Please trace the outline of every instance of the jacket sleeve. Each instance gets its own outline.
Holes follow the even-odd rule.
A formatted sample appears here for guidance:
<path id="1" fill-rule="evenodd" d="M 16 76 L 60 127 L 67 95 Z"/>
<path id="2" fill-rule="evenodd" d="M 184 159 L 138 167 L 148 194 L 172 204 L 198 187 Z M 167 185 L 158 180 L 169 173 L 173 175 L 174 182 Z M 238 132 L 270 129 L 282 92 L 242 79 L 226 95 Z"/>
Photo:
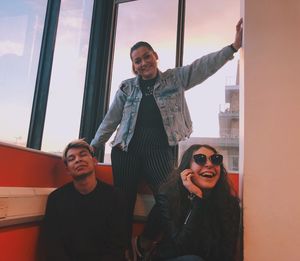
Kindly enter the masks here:
<path id="1" fill-rule="evenodd" d="M 42 226 L 42 240 L 43 246 L 45 250 L 45 256 L 47 261 L 61 260 L 62 261 L 70 261 L 70 259 L 65 251 L 60 228 L 59 218 L 56 213 L 56 209 L 55 198 L 50 194 L 47 201 L 46 210 Z"/>
<path id="2" fill-rule="evenodd" d="M 239 254 L 241 253 L 236 252 L 240 250 L 238 248 L 240 243 L 239 241 L 242 234 L 241 231 L 242 227 L 241 222 L 241 218 L 240 213 L 241 211 L 238 200 L 234 200 L 234 207 L 231 214 L 227 216 L 230 217 L 230 222 L 233 224 L 230 226 L 224 226 L 224 230 L 223 233 L 224 239 L 221 245 L 221 255 L 223 259 L 221 260 L 227 261 L 236 260 L 235 257 Z"/>
<path id="3" fill-rule="evenodd" d="M 210 245 L 210 234 L 204 227 L 199 225 L 206 223 L 208 218 L 207 214 L 211 211 L 211 202 L 207 199 L 203 199 L 196 197 L 191 201 L 191 207 L 184 219 L 182 225 L 176 226 L 172 217 L 167 197 L 161 194 L 158 199 L 165 230 L 163 239 L 158 246 L 156 254 L 159 258 L 170 258 L 190 254 L 197 248 L 199 247 L 199 238 L 207 238 L 208 241 L 203 241 L 203 251 L 209 250 L 212 245 Z M 235 203 L 234 208 L 229 210 L 231 212 L 226 217 L 226 226 L 223 226 L 222 235 L 222 240 L 220 244 L 214 245 L 213 253 L 210 253 L 212 260 L 233 261 L 236 251 L 237 242 L 239 233 L 240 211 L 238 200 L 233 203 Z M 221 222 L 225 222 L 225 220 L 221 218 Z M 208 242 L 208 246 L 204 244 Z"/>
<path id="4" fill-rule="evenodd" d="M 121 86 L 118 90 L 110 107 L 108 111 L 98 129 L 93 140 L 91 141 L 91 145 L 97 148 L 101 145 L 104 145 L 114 132 L 121 121 L 125 102 L 126 102 L 127 96 L 122 90 L 122 84 Z"/>
<path id="5" fill-rule="evenodd" d="M 184 89 L 187 90 L 203 82 L 209 77 L 218 71 L 225 63 L 233 58 L 234 52 L 230 46 L 227 46 L 219 51 L 211 53 L 200 58 L 194 61 L 192 64 L 177 68 L 175 70 L 181 84 Z"/>
<path id="6" fill-rule="evenodd" d="M 112 208 L 110 214 L 108 226 L 109 235 L 106 238 L 105 246 L 103 255 L 102 255 L 100 260 L 107 261 L 119 261 L 124 260 L 124 256 L 125 250 L 128 245 L 128 235 L 129 235 L 127 227 L 126 218 L 125 220 L 127 210 L 122 192 L 116 189 L 114 195 L 114 199 L 112 202 Z"/>
<path id="7" fill-rule="evenodd" d="M 167 198 L 161 198 L 160 201 L 161 205 L 160 205 L 164 222 L 165 230 L 165 239 L 161 246 L 158 250 L 160 257 L 165 258 L 169 258 L 186 254 L 190 254 L 190 245 L 192 244 L 191 239 L 197 238 L 197 235 L 202 231 L 198 231 L 199 226 L 198 225 L 202 217 L 202 213 L 206 207 L 206 200 L 198 198 L 194 198 L 192 203 L 192 207 L 185 217 L 184 224 L 178 228 L 174 222 L 170 214 L 171 212 L 169 208 Z"/>

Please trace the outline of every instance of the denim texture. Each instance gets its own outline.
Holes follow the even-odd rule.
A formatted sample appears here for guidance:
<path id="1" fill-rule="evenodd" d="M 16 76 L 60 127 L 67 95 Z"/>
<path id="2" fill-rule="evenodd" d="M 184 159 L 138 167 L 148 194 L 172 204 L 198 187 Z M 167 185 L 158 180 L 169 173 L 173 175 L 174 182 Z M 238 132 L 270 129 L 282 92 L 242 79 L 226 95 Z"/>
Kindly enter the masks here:
<path id="1" fill-rule="evenodd" d="M 196 60 L 189 65 L 168 70 L 164 72 L 159 71 L 159 75 L 154 87 L 153 95 L 161 114 L 164 128 L 168 138 L 168 142 L 170 146 L 177 145 L 179 141 L 183 140 L 189 137 L 192 132 L 192 123 L 189 110 L 185 98 L 185 91 L 201 83 L 217 71 L 229 60 L 233 59 L 233 52 L 229 45 L 220 50 L 204 56 Z M 91 145 L 97 148 L 106 143 L 116 129 L 118 130 L 112 143 L 113 147 L 117 145 L 125 151 L 127 151 L 130 140 L 131 141 L 135 128 L 140 102 L 142 97 L 142 93 L 139 86 L 139 76 L 133 77 L 122 82 L 107 113 L 97 131 Z"/>

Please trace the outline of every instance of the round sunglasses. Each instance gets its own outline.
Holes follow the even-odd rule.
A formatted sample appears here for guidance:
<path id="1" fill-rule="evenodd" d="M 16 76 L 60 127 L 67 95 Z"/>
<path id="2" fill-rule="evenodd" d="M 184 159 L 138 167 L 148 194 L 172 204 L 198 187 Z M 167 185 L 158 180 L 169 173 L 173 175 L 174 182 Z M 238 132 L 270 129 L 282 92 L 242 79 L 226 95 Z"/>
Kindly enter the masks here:
<path id="1" fill-rule="evenodd" d="M 193 155 L 194 162 L 201 166 L 204 166 L 206 163 L 208 158 L 210 160 L 212 164 L 216 166 L 220 166 L 222 164 L 223 160 L 223 156 L 220 154 L 216 154 L 218 153 L 214 154 L 209 157 L 208 157 L 204 154 L 197 154 Z"/>

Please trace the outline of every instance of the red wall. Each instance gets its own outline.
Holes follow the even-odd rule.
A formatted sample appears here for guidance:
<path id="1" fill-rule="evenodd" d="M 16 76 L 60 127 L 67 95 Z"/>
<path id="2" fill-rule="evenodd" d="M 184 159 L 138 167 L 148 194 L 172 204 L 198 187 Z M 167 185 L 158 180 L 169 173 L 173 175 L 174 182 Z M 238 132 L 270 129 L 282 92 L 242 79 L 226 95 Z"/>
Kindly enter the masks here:
<path id="1" fill-rule="evenodd" d="M 38 247 L 39 225 L 31 223 L 30 224 L 14 226 L 6 228 L 0 228 L 0 260 L 15 261 L 28 261 L 39 260 L 37 255 L 39 255 L 37 251 Z"/>
<path id="2" fill-rule="evenodd" d="M 0 161 L 1 171 L 0 186 L 25 187 L 54 187 L 68 180 L 68 175 L 62 175 L 62 173 L 66 173 L 64 165 L 58 156 L 39 152 L 34 150 L 30 150 L 22 148 L 11 146 L 1 143 L 0 144 Z"/>
<path id="3" fill-rule="evenodd" d="M 19 187 L 57 187 L 69 181 L 70 179 L 67 173 L 64 165 L 60 157 L 53 155 L 29 149 L 25 149 L 20 147 L 11 146 L 0 142 L 0 164 L 1 168 L 0 175 L 0 186 Z M 15 225 L 3 228 L 0 228 L 0 261 L 4 260 L 11 261 L 28 261 L 41 260 L 38 256 L 38 249 L 40 222 L 35 222 L 25 225 Z M 112 183 L 111 166 L 99 166 L 97 169 L 97 175 L 105 182 Z"/>
<path id="4" fill-rule="evenodd" d="M 58 156 L 53 155 L 37 151 L 9 145 L 0 142 L 0 165 L 1 169 L 0 176 L 0 186 L 21 187 L 58 187 L 70 180 L 63 163 Z M 22 225 L 16 225 L 4 228 L 0 228 L 0 260 L 15 261 L 36 261 L 40 260 L 37 253 L 38 252 L 39 222 Z M 111 166 L 107 165 L 102 165 L 97 167 L 97 176 L 105 182 L 112 184 Z M 235 188 L 238 192 L 238 174 L 230 174 L 229 176 L 232 181 Z M 143 193 L 151 193 L 145 185 L 141 185 L 139 191 Z M 135 228 L 137 232 L 142 230 L 142 224 L 136 224 Z"/>

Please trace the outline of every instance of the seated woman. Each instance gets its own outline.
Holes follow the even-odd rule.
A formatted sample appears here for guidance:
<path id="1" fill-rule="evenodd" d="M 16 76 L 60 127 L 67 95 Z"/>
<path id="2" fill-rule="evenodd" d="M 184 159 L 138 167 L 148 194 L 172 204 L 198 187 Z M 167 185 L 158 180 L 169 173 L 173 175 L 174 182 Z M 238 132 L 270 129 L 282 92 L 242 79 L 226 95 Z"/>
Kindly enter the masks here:
<path id="1" fill-rule="evenodd" d="M 240 212 L 239 199 L 236 197 L 232 187 L 229 182 L 226 169 L 223 164 L 223 156 L 217 153 L 216 149 L 207 145 L 192 145 L 183 155 L 180 165 L 173 173 L 168 182 L 161 187 L 157 202 L 149 216 L 149 220 L 142 235 L 135 239 L 133 246 L 135 252 L 140 260 L 192 260 L 215 261 L 231 261 L 235 259 L 236 248 L 239 234 L 240 216 Z M 158 243 L 154 243 L 161 231 Z"/>

